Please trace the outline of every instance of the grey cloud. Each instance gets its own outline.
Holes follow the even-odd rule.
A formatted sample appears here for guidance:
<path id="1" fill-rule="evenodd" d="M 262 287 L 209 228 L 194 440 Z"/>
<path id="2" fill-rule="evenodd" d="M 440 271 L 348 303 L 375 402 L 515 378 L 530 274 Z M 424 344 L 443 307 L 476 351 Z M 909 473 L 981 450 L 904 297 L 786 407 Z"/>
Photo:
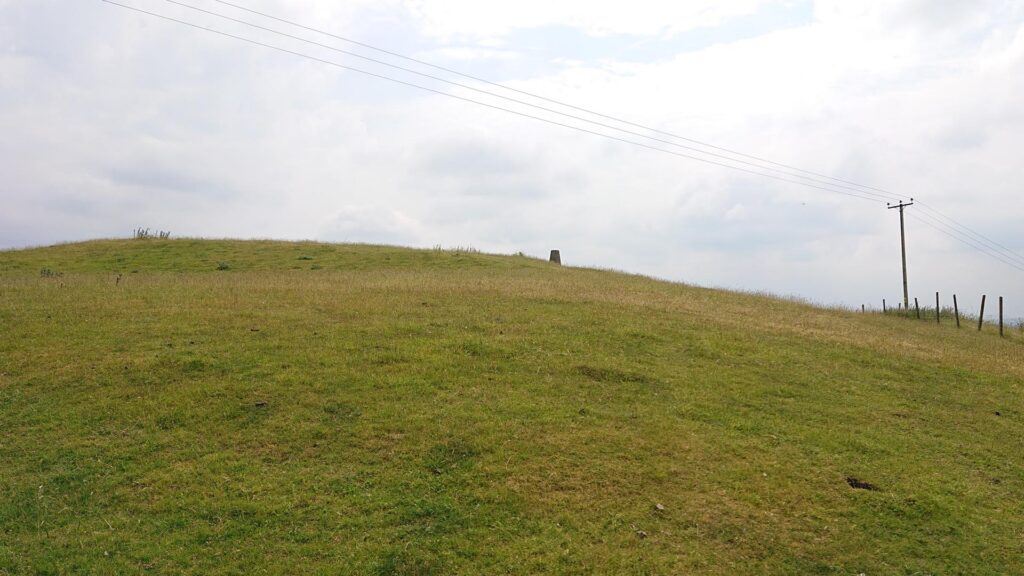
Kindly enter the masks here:
<path id="1" fill-rule="evenodd" d="M 895 5 L 890 13 L 889 21 L 892 26 L 912 26 L 934 31 L 945 31 L 966 32 L 982 26 L 988 22 L 990 18 L 997 17 L 1009 6 L 1005 2 L 989 0 L 912 0 Z"/>
<path id="2" fill-rule="evenodd" d="M 473 141 L 465 141 L 445 142 L 427 151 L 422 159 L 421 170 L 425 172 L 471 178 L 482 176 L 501 176 L 509 174 L 520 174 L 530 169 L 528 163 L 517 157 L 512 149 L 498 147 L 483 139 Z"/>
<path id="3" fill-rule="evenodd" d="M 369 208 L 352 206 L 344 208 L 330 219 L 321 229 L 321 236 L 325 239 L 334 241 L 385 244 L 422 245 L 422 239 L 413 231 L 417 226 L 416 222 L 396 211 L 385 208 Z"/>
<path id="4" fill-rule="evenodd" d="M 172 168 L 153 166 L 123 166 L 108 169 L 104 175 L 115 185 L 174 192 L 183 195 L 201 196 L 206 198 L 227 197 L 235 195 L 236 191 L 224 185 L 223 181 L 203 178 L 196 174 L 192 174 L 180 167 Z"/>
<path id="5" fill-rule="evenodd" d="M 959 126 L 955 127 L 950 127 L 945 133 L 940 136 L 939 142 L 944 146 L 951 149 L 965 150 L 982 148 L 988 142 L 988 135 L 986 130 L 980 128 L 967 126 Z"/>

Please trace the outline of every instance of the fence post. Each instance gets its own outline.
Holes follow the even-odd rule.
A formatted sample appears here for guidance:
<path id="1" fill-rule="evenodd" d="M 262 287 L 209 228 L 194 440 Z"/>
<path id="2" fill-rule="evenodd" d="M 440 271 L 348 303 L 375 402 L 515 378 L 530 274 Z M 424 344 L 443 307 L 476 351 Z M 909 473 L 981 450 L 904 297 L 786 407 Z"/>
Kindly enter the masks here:
<path id="1" fill-rule="evenodd" d="M 960 320 L 959 316 L 957 298 L 955 294 L 953 296 L 954 305 L 954 309 L 956 321 L 956 324 L 957 328 L 960 328 Z"/>
<path id="2" fill-rule="evenodd" d="M 918 300 L 915 296 L 914 302 L 915 301 L 916 318 L 920 320 L 920 310 L 918 302 Z"/>
<path id="3" fill-rule="evenodd" d="M 986 295 L 982 296 L 980 312 L 979 313 L 978 326 L 977 330 L 981 332 L 983 321 L 984 310 Z"/>
<path id="4" fill-rule="evenodd" d="M 862 304 L 862 313 L 865 313 L 865 306 L 866 305 Z"/>
<path id="5" fill-rule="evenodd" d="M 999 295 L 999 331 L 1000 337 L 1004 337 L 1003 320 L 1003 297 Z"/>
<path id="6" fill-rule="evenodd" d="M 936 320 L 937 324 L 940 323 L 940 305 L 939 292 L 936 292 Z"/>
<path id="7" fill-rule="evenodd" d="M 886 303 L 885 299 L 882 300 L 883 308 L 883 314 L 887 313 L 886 304 Z"/>

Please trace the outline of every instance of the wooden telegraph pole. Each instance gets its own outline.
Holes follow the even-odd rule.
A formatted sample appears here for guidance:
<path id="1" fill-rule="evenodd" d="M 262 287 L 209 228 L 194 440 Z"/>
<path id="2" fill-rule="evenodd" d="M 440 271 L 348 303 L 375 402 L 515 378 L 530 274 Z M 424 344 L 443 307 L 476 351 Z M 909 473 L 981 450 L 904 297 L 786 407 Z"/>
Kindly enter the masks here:
<path id="1" fill-rule="evenodd" d="M 901 201 L 896 205 L 890 205 L 887 203 L 888 209 L 898 208 L 900 215 L 901 241 L 902 266 L 903 276 L 903 294 L 904 300 L 903 304 L 904 310 L 909 310 L 908 284 L 907 279 L 907 266 L 905 240 L 904 209 L 905 207 L 913 205 L 913 197 L 908 204 Z"/>

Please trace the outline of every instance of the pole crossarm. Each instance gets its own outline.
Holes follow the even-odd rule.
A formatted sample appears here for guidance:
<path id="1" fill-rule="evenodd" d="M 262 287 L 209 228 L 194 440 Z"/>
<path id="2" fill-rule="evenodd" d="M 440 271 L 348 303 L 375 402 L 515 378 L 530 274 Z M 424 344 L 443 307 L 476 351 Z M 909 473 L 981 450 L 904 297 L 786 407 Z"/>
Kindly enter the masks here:
<path id="1" fill-rule="evenodd" d="M 894 209 L 898 208 L 902 210 L 903 208 L 914 205 L 912 198 L 911 201 L 907 203 L 901 202 L 897 204 L 893 205 L 887 203 L 887 209 Z"/>

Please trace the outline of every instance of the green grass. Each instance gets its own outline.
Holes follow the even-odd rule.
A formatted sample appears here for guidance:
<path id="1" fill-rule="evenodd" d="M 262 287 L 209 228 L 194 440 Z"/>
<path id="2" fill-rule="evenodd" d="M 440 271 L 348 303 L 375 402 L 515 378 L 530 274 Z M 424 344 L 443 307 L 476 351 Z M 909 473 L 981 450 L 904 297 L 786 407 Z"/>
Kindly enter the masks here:
<path id="1" fill-rule="evenodd" d="M 1014 329 L 1003 339 L 993 332 L 822 308 L 762 296 L 715 291 L 609 272 L 553 266 L 541 260 L 455 251 L 305 243 L 152 240 L 98 241 L 0 253 L 0 574 L 307 574 L 776 574 L 1024 574 L 1024 335 Z M 873 484 L 878 490 L 853 489 L 849 477 Z"/>

